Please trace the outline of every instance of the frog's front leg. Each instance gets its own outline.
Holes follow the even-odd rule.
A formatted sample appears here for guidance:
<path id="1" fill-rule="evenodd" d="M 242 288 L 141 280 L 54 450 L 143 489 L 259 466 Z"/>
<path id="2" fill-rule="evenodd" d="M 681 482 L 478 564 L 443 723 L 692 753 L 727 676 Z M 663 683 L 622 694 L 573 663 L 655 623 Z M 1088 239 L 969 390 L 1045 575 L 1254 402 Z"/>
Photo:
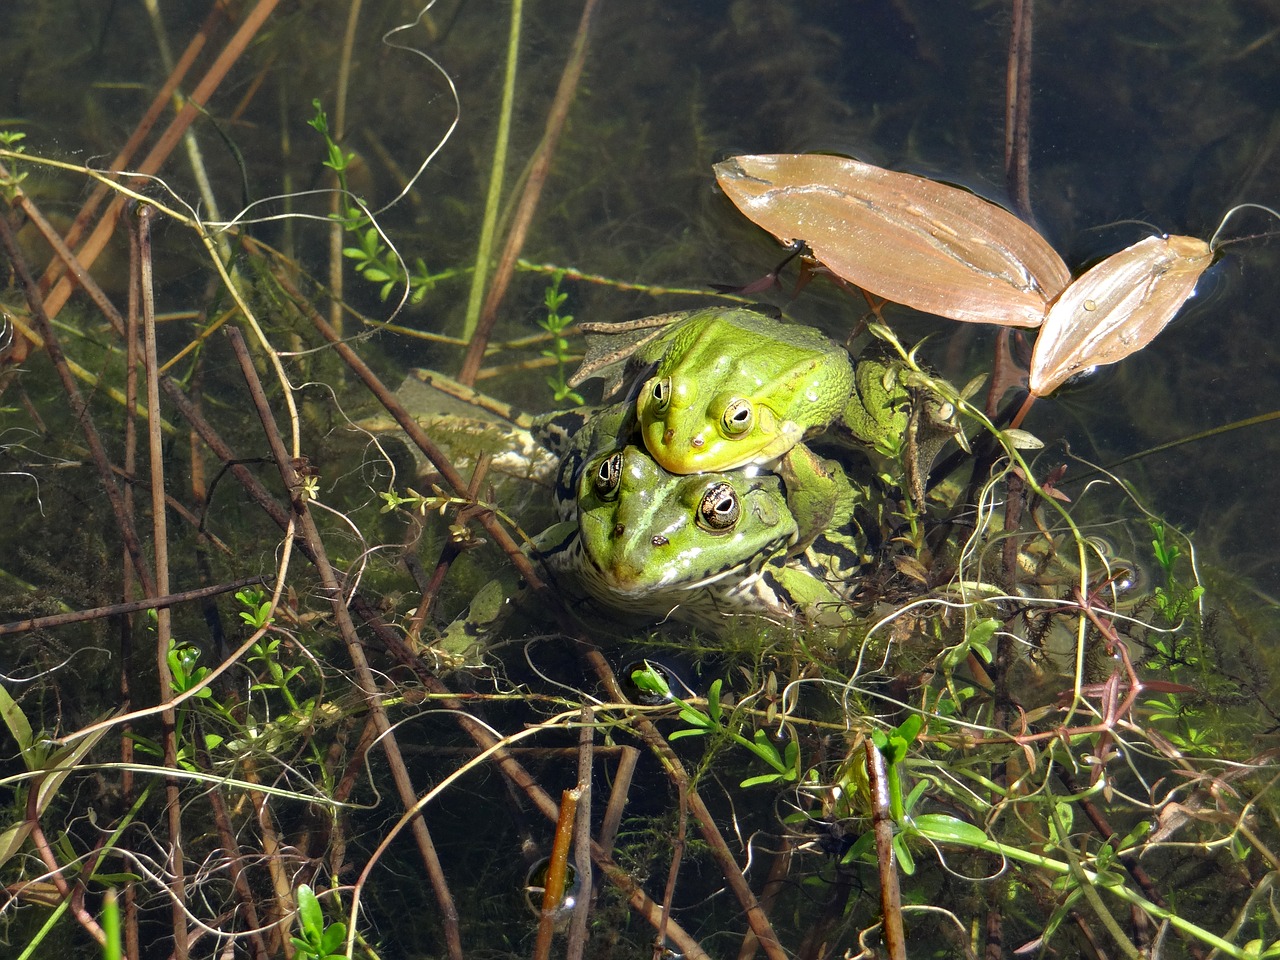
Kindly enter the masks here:
<path id="1" fill-rule="evenodd" d="M 833 527 L 842 527 L 850 521 L 858 498 L 842 467 L 833 460 L 824 460 L 802 443 L 794 446 L 779 461 L 777 472 L 785 485 L 787 505 L 796 521 L 798 532 L 796 542 L 787 550 L 789 556 L 801 553 L 821 534 Z"/>

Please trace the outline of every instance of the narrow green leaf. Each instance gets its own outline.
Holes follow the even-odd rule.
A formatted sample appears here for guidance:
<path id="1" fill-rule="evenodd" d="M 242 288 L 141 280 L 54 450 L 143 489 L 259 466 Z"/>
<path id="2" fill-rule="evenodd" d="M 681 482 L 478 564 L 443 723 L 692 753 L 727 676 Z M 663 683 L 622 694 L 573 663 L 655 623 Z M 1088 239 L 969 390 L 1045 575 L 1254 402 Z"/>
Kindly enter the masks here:
<path id="1" fill-rule="evenodd" d="M 945 843 L 956 843 L 968 846 L 982 846 L 989 845 L 990 841 L 985 832 L 978 827 L 951 815 L 943 814 L 923 814 L 912 819 L 911 825 L 920 834 L 936 842 Z"/>

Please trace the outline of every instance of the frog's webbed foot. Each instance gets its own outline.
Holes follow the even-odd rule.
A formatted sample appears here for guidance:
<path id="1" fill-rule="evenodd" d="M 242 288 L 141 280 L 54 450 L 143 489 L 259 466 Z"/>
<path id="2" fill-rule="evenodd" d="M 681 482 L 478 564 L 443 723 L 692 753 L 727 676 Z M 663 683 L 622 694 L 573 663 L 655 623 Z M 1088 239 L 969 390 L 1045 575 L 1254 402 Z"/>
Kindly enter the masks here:
<path id="1" fill-rule="evenodd" d="M 623 389 L 632 389 L 649 376 L 642 370 L 656 361 L 645 353 L 644 347 L 664 334 L 671 325 L 687 318 L 691 311 L 681 311 L 619 323 L 584 322 L 576 325 L 586 336 L 586 349 L 583 361 L 568 380 L 568 385 L 575 388 L 590 379 L 599 378 L 605 380 L 604 395 L 605 399 L 635 399 L 616 395 Z"/>
<path id="2" fill-rule="evenodd" d="M 821 534 L 834 527 L 843 527 L 851 521 L 858 497 L 840 465 L 834 461 L 822 459 L 804 444 L 797 444 L 780 461 L 777 471 L 784 483 L 788 507 L 796 521 L 798 532 L 796 541 L 788 551 L 788 555 L 800 554 Z"/>

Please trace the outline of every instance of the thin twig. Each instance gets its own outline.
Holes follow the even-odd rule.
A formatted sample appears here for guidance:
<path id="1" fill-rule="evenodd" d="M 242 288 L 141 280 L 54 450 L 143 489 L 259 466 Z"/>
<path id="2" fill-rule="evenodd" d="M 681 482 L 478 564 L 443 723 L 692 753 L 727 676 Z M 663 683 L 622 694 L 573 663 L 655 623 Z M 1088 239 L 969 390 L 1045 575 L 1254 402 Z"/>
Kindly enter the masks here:
<path id="1" fill-rule="evenodd" d="M 156 597 L 59 614 L 16 621 L 0 625 L 0 636 L 54 628 L 70 624 L 124 615 L 149 609 L 165 608 L 203 599 L 267 582 L 260 576 L 253 576 L 229 582 Z"/>
<path id="2" fill-rule="evenodd" d="M 592 17 L 600 0 L 585 0 L 570 56 L 561 77 L 547 120 L 543 136 L 535 152 L 528 178 L 521 196 L 474 333 L 468 331 L 470 341 L 458 379 L 464 384 L 473 385 L 483 360 L 486 346 L 496 321 L 498 310 L 504 298 L 538 204 L 568 113 L 576 94 L 586 56 L 588 34 Z M 477 276 L 481 276 L 481 264 L 477 262 Z"/>
<path id="3" fill-rule="evenodd" d="M 356 671 L 357 683 L 367 707 L 378 722 L 381 742 L 401 801 L 408 810 L 416 804 L 417 798 L 401 755 L 391 724 L 381 700 L 380 692 L 347 607 L 341 585 L 324 549 L 323 542 L 303 494 L 303 484 L 276 426 L 242 335 L 235 327 L 228 329 L 229 338 L 250 392 L 299 524 L 302 540 L 309 544 L 324 592 L 329 597 L 335 620 Z M 450 960 L 464 960 L 457 912 L 425 820 L 420 815 L 413 818 L 412 829 L 440 908 Z"/>
<path id="4" fill-rule="evenodd" d="M 866 762 L 873 809 L 872 817 L 879 872 L 883 938 L 890 960 L 907 960 L 896 859 L 893 847 L 894 824 L 890 808 L 890 793 L 884 756 L 869 738 L 864 741 Z"/>
<path id="5" fill-rule="evenodd" d="M 590 893 L 593 886 L 590 845 L 591 841 L 592 778 L 594 751 L 594 712 L 591 706 L 583 705 L 578 749 L 579 753 L 578 778 L 579 808 L 574 837 L 574 865 L 578 892 L 571 919 L 565 953 L 565 960 L 581 960 L 587 940 L 587 922 L 592 905 Z"/>
<path id="6" fill-rule="evenodd" d="M 533 960 L 549 960 L 552 941 L 558 916 L 563 905 L 568 873 L 568 855 L 572 844 L 580 791 L 576 788 L 563 791 L 552 850 L 548 861 L 543 887 L 541 910 L 533 954 Z"/>
<path id="7" fill-rule="evenodd" d="M 134 225 L 137 232 L 139 294 L 143 327 L 143 351 L 146 373 L 148 424 L 148 444 L 152 506 L 154 584 L 148 592 L 154 597 L 170 593 L 169 580 L 167 517 L 165 506 L 164 440 L 160 425 L 160 387 L 152 278 L 151 221 L 155 211 L 148 205 L 141 205 L 136 210 Z M 176 778 L 167 775 L 165 782 L 169 840 L 169 872 L 175 960 L 185 960 L 189 954 L 186 905 L 186 890 L 182 838 L 182 804 L 180 784 Z M 171 615 L 168 606 L 156 609 L 156 659 L 161 702 L 169 701 L 173 690 L 173 679 L 168 660 L 171 638 Z M 171 771 L 177 767 L 176 709 L 168 705 L 161 713 L 165 767 Z"/>
<path id="8" fill-rule="evenodd" d="M 1020 216 L 1030 223 L 1033 219 L 1029 190 L 1029 133 L 1031 88 L 1030 83 L 1034 0 L 1013 0 L 1013 10 L 1006 78 L 1006 134 L 1005 165 L 1008 188 Z"/>
<path id="9" fill-rule="evenodd" d="M 662 921 L 652 946 L 652 960 L 659 960 L 666 953 L 665 936 L 665 929 L 670 916 L 675 889 L 687 841 L 688 811 L 688 802 L 687 789 L 683 783 L 677 783 L 678 790 L 677 807 L 677 829 L 672 848 L 672 855 L 662 901 Z"/>

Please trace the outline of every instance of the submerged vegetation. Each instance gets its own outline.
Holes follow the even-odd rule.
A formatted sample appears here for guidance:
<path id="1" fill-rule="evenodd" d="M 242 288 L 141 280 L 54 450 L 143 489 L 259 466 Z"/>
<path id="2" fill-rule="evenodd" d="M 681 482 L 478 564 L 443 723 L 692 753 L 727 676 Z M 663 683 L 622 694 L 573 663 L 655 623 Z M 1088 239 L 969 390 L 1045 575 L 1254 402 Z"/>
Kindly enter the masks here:
<path id="1" fill-rule="evenodd" d="M 1112 11 L 1037 10 L 1033 88 L 1004 90 L 1010 23 L 984 4 L 943 17 L 914 1 L 866 4 L 853 31 L 844 5 L 734 0 L 676 14 L 663 4 L 504 4 L 512 32 L 499 38 L 492 5 L 174 4 L 144 22 L 144 5 L 104 5 L 83 24 L 17 0 L 0 48 L 0 181 L 0 636 L 0 712 L 7 746 L 0 801 L 0 935 L 13 957 L 659 956 L 1280 956 L 1276 645 L 1277 523 L 1265 490 L 1276 453 L 1270 317 L 1280 279 L 1264 237 L 1183 264 L 1197 296 L 1157 341 L 1120 363 L 1059 386 L 1080 345 L 1056 327 L 1052 376 L 1038 380 L 1031 338 L 940 320 L 844 286 L 810 260 L 800 266 L 716 192 L 713 164 L 744 153 L 829 151 L 1007 198 L 1077 277 L 1153 232 L 1206 239 L 1233 204 L 1278 198 L 1274 105 L 1259 94 L 1278 69 L 1273 25 L 1265 6 L 1241 0 L 1174 8 L 1155 0 Z M 572 371 L 601 353 L 581 326 L 743 303 L 822 331 L 880 373 L 848 388 L 879 425 L 868 455 L 822 447 L 812 476 L 790 461 L 767 502 L 800 530 L 777 555 L 779 569 L 832 527 L 859 535 L 858 576 L 841 575 L 838 618 L 736 617 L 722 631 L 602 613 L 559 588 L 538 556 L 564 507 L 536 431 L 565 421 L 520 414 L 595 402 Z M 1011 103 L 1008 192 L 996 189 L 1005 102 Z M 1275 229 L 1256 209 L 1232 220 L 1238 237 Z M 635 381 L 660 400 L 669 370 Z M 1226 434 L 1166 446 L 1223 424 L 1248 423 Z M 838 274 L 844 262 L 823 237 L 819 259 Z M 450 399 L 422 387 L 457 378 Z"/>

